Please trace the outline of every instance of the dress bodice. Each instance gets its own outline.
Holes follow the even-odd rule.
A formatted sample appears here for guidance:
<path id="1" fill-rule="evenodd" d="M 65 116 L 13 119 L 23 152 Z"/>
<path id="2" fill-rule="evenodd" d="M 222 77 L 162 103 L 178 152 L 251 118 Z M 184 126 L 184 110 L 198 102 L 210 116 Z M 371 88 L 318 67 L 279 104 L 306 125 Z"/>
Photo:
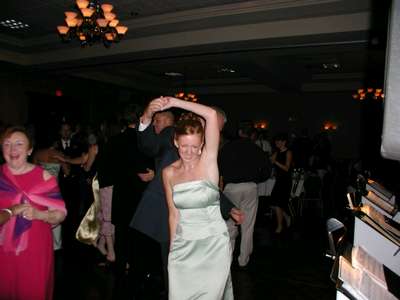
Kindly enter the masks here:
<path id="1" fill-rule="evenodd" d="M 219 188 L 207 180 L 195 180 L 177 184 L 173 187 L 173 198 L 175 205 L 179 212 L 179 218 L 176 231 L 176 235 L 188 240 L 201 239 L 216 234 L 224 232 L 227 230 L 226 225 L 221 215 L 219 203 Z"/>

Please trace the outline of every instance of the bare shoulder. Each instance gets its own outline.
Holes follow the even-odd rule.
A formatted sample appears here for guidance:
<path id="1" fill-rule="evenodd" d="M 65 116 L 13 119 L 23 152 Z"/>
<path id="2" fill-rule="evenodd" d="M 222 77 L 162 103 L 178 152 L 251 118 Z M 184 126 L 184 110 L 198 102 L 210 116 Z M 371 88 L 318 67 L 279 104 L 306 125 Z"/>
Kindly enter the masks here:
<path id="1" fill-rule="evenodd" d="M 174 162 L 169 165 L 163 169 L 163 173 L 164 171 L 172 174 L 173 173 L 181 166 L 181 164 L 180 160 L 178 160 Z"/>

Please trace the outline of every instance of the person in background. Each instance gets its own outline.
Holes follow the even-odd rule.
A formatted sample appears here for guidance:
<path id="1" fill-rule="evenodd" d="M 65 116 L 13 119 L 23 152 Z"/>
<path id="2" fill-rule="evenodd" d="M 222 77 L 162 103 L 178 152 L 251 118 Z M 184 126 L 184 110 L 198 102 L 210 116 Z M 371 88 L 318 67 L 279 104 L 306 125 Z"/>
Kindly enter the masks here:
<path id="1" fill-rule="evenodd" d="M 65 249 L 69 249 L 73 248 L 75 241 L 74 236 L 80 222 L 83 211 L 83 204 L 82 206 L 80 179 L 82 172 L 79 164 L 75 164 L 63 163 L 62 167 L 59 174 L 58 179 L 59 184 L 62 196 L 65 202 L 68 212 L 68 217 L 63 224 L 63 233 L 62 231 L 63 246 Z M 72 138 L 72 133 L 71 124 L 65 122 L 60 125 L 59 134 L 59 138 L 55 141 L 54 148 L 63 154 L 63 156 L 70 158 L 80 158 L 85 151 L 81 145 L 77 143 Z"/>
<path id="2" fill-rule="evenodd" d="M 274 208 L 277 221 L 277 225 L 275 233 L 280 234 L 284 227 L 284 220 L 286 221 L 286 225 L 288 228 L 291 224 L 291 218 L 288 212 L 288 204 L 291 191 L 292 183 L 291 171 L 292 165 L 292 151 L 288 149 L 287 145 L 288 139 L 287 134 L 282 133 L 275 136 L 274 141 L 277 151 L 273 153 L 271 159 L 275 172 L 274 172 L 276 181 L 271 194 L 271 204 Z"/>
<path id="3" fill-rule="evenodd" d="M 54 148 L 51 144 L 50 140 L 46 140 L 41 142 L 33 153 L 32 158 L 32 162 L 40 166 L 48 172 L 58 180 L 58 176 L 62 167 L 65 166 L 64 159 L 64 155 L 59 151 Z M 54 250 L 60 250 L 62 247 L 62 233 L 61 235 L 62 228 L 61 224 L 57 224 L 59 225 L 53 227 L 53 240 Z M 57 158 L 61 156 L 61 160 Z"/>
<path id="4" fill-rule="evenodd" d="M 66 215 L 65 206 L 60 194 L 56 178 L 43 169 L 28 162 L 28 157 L 32 152 L 32 141 L 24 128 L 18 127 L 9 127 L 2 136 L 2 146 L 5 162 L 0 168 L 0 299 L 7 299 L 22 300 L 29 299 L 36 300 L 53 299 L 54 267 L 52 226 L 58 224 L 63 221 Z"/>
<path id="5" fill-rule="evenodd" d="M 100 160 L 100 165 L 106 162 L 106 166 L 101 167 L 98 174 L 100 188 L 103 192 L 102 196 L 105 200 L 104 193 L 107 193 L 106 187 L 112 187 L 111 211 L 107 211 L 107 217 L 111 212 L 111 222 L 114 227 L 115 269 L 115 282 L 113 290 L 113 299 L 124 299 L 132 297 L 132 292 L 137 299 L 139 297 L 140 287 L 144 279 L 147 260 L 143 258 L 146 253 L 140 245 L 146 241 L 140 232 L 131 229 L 129 225 L 130 221 L 136 210 L 144 189 L 153 176 L 151 160 L 138 150 L 137 133 L 136 129 L 140 108 L 139 106 L 132 104 L 124 108 L 123 114 L 124 130 L 110 139 L 105 147 L 104 152 Z M 111 254 L 111 244 L 107 250 L 109 260 L 114 259 Z"/>
<path id="6" fill-rule="evenodd" d="M 252 130 L 251 124 L 243 123 L 239 129 L 239 139 L 231 141 L 224 145 L 221 150 L 218 158 L 220 171 L 222 178 L 221 182 L 223 187 L 224 194 L 232 201 L 235 206 L 242 210 L 245 216 L 243 223 L 240 224 L 241 232 L 240 253 L 238 259 L 239 267 L 245 268 L 248 264 L 253 248 L 253 234 L 256 218 L 258 206 L 258 198 L 257 183 L 259 179 L 259 170 L 265 169 L 268 174 L 270 173 L 270 164 L 264 153 L 250 138 L 250 134 Z M 228 226 L 231 239 L 232 248 L 235 249 L 235 242 L 238 235 L 238 226 L 228 219 Z"/>

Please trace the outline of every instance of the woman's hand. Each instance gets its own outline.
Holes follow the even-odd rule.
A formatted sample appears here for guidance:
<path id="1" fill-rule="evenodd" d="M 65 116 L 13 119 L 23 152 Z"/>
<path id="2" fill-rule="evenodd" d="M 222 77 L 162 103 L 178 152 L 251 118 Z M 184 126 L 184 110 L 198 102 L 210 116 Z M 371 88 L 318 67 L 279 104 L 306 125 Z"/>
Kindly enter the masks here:
<path id="1" fill-rule="evenodd" d="M 275 152 L 270 158 L 271 163 L 274 164 L 275 164 L 276 160 L 277 153 Z"/>
<path id="2" fill-rule="evenodd" d="M 31 221 L 34 220 L 45 220 L 47 212 L 45 211 L 40 211 L 28 204 L 24 204 L 26 205 L 21 214 L 23 217 L 24 218 Z"/>
<path id="3" fill-rule="evenodd" d="M 28 208 L 29 204 L 24 203 L 22 204 L 18 204 L 14 205 L 9 208 L 12 212 L 12 215 L 22 215 L 22 214 L 25 210 L 26 209 Z"/>

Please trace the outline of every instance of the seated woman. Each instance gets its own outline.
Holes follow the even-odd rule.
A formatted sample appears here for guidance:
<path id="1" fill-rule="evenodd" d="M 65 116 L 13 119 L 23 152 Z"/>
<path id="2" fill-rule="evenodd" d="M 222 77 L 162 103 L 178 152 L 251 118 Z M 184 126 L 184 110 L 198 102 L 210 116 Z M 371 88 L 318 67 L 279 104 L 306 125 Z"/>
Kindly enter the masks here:
<path id="1" fill-rule="evenodd" d="M 56 179 L 40 167 L 27 162 L 27 158 L 32 152 L 32 143 L 25 129 L 18 127 L 11 127 L 4 132 L 2 139 L 2 148 L 6 164 L 0 165 L 0 294 L 2 299 L 12 299 L 16 300 L 29 299 L 35 300 L 52 299 L 53 295 L 53 251 L 52 226 L 62 222 L 66 215 L 65 205 L 61 197 Z"/>

